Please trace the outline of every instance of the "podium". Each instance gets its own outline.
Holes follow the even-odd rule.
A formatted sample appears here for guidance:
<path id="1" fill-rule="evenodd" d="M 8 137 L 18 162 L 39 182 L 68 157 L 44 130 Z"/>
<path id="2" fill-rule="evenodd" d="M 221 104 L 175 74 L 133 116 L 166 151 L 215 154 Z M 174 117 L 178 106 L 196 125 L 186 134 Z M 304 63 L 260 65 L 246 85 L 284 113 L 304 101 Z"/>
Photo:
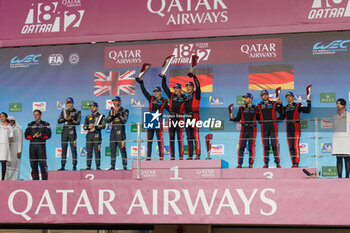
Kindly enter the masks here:
<path id="1" fill-rule="evenodd" d="M 141 170 L 140 178 L 143 180 L 192 180 L 215 179 L 305 179 L 310 178 L 305 175 L 302 168 L 232 168 L 230 169 L 222 167 L 227 167 L 227 162 L 223 160 L 164 160 L 160 161 L 156 160 L 154 161 L 141 161 Z M 133 161 L 132 166 L 132 170 L 111 170 L 101 170 L 59 171 L 49 171 L 49 180 L 130 180 L 137 179 L 137 161 Z M 316 168 L 306 168 L 311 173 L 316 173 Z"/>
<path id="2" fill-rule="evenodd" d="M 76 171 L 49 171 L 48 174 L 48 179 L 51 180 L 100 180 L 113 179 L 128 180 L 132 179 L 132 171 L 130 170 L 111 170 L 113 171 L 105 170 L 80 170 Z"/>
<path id="3" fill-rule="evenodd" d="M 221 179 L 222 169 L 222 160 L 174 160 L 166 161 L 141 161 L 141 179 L 157 179 L 155 180 L 164 179 L 176 180 L 191 179 Z M 137 177 L 137 161 L 133 161 L 133 178 L 136 179 Z"/>

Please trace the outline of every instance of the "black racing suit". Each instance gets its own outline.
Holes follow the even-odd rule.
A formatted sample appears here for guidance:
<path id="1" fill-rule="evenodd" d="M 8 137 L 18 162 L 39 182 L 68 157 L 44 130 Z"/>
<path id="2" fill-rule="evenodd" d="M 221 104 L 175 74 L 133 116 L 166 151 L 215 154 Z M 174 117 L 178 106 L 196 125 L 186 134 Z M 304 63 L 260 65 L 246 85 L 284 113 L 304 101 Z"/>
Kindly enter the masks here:
<path id="1" fill-rule="evenodd" d="M 283 114 L 280 119 L 285 119 L 286 117 L 286 125 L 287 139 L 291 158 L 292 164 L 296 166 L 297 167 L 299 163 L 300 159 L 300 145 L 299 147 L 300 141 L 301 130 L 300 125 L 300 113 L 310 113 L 311 111 L 311 101 L 307 101 L 307 107 L 303 106 L 299 103 L 294 102 L 285 106 L 283 109 Z"/>
<path id="2" fill-rule="evenodd" d="M 201 150 L 199 134 L 199 130 L 197 126 L 196 127 L 196 122 L 199 121 L 199 108 L 201 97 L 201 89 L 200 84 L 197 77 L 192 73 L 188 73 L 189 77 L 193 77 L 196 89 L 193 93 L 189 93 L 185 102 L 186 121 L 189 121 L 194 122 L 194 125 L 190 124 L 186 129 L 187 140 L 188 144 L 188 151 L 189 159 L 192 159 L 193 155 L 193 145 L 195 141 L 196 151 L 196 159 L 200 159 Z"/>
<path id="3" fill-rule="evenodd" d="M 100 169 L 100 158 L 101 160 L 100 151 L 101 141 L 102 139 L 101 134 L 101 130 L 105 128 L 106 126 L 105 120 L 105 116 L 103 114 L 96 112 L 96 113 L 88 115 L 85 120 L 83 128 L 88 131 L 86 138 L 87 160 L 87 169 L 91 169 L 91 165 L 93 153 L 94 150 L 95 155 L 96 169 Z M 95 130 L 94 132 L 90 132 L 89 126 L 91 125 L 94 126 Z"/>
<path id="4" fill-rule="evenodd" d="M 39 171 L 38 166 L 40 166 L 41 177 L 43 181 L 48 179 L 47 167 L 46 144 L 46 140 L 51 139 L 51 133 L 50 124 L 44 121 L 37 121 L 39 122 L 33 121 L 27 125 L 28 127 L 25 132 L 25 138 L 30 141 L 29 153 L 30 155 L 30 163 L 32 170 L 32 176 L 33 180 L 39 180 Z M 34 137 L 37 132 L 41 135 L 38 137 Z"/>
<path id="5" fill-rule="evenodd" d="M 66 164 L 67 153 L 68 147 L 68 143 L 69 141 L 72 153 L 72 157 L 73 167 L 77 167 L 77 159 L 76 138 L 77 140 L 76 126 L 80 126 L 81 116 L 81 112 L 79 111 L 74 108 L 70 109 L 67 109 L 62 111 L 60 115 L 58 120 L 58 124 L 64 124 L 62 131 L 61 138 L 61 144 L 62 148 L 61 161 L 62 168 L 64 168 Z M 68 122 L 65 118 L 68 114 L 71 118 Z"/>
<path id="6" fill-rule="evenodd" d="M 164 154 L 164 150 L 163 131 L 162 116 L 160 118 L 161 125 L 160 123 L 160 129 L 147 129 L 147 157 L 148 161 L 151 157 L 152 153 L 152 147 L 154 135 L 155 133 L 158 141 L 158 147 L 160 159 L 163 160 Z M 140 83 L 141 89 L 144 95 L 149 102 L 149 112 L 154 112 L 159 111 L 162 115 L 163 113 L 165 108 L 169 111 L 169 107 L 166 99 L 162 97 L 156 98 L 155 96 L 151 96 L 147 90 L 145 88 L 144 84 L 142 80 L 139 80 L 141 81 L 137 81 Z"/>
<path id="7" fill-rule="evenodd" d="M 259 116 L 258 115 L 258 107 L 254 105 L 250 105 L 248 106 L 242 106 L 240 107 L 236 117 L 233 119 L 229 119 L 235 122 L 240 122 L 241 124 L 241 129 L 239 142 L 238 155 L 238 164 L 241 165 L 243 164 L 244 152 L 246 147 L 247 141 L 250 155 L 249 160 L 249 165 L 253 165 L 255 156 L 255 149 L 257 129 L 257 125 L 256 121 Z"/>
<path id="8" fill-rule="evenodd" d="M 111 161 L 111 166 L 113 170 L 115 168 L 117 147 L 119 147 L 120 153 L 121 151 L 123 169 L 126 170 L 127 168 L 127 159 L 126 144 L 126 140 L 125 125 L 128 119 L 129 112 L 126 108 L 120 107 L 120 108 L 114 115 L 111 113 L 117 110 L 111 110 L 107 118 L 107 123 L 113 122 L 111 123 L 111 128 L 110 139 Z"/>
<path id="9" fill-rule="evenodd" d="M 270 139 L 271 137 L 271 143 L 275 161 L 276 165 L 279 165 L 280 161 L 279 155 L 278 140 L 277 111 L 281 116 L 282 112 L 282 105 L 276 102 L 268 100 L 269 101 L 263 101 L 258 104 L 259 123 L 261 123 L 261 136 L 264 149 L 264 162 L 267 167 L 269 162 Z"/>
<path id="10" fill-rule="evenodd" d="M 175 159 L 175 134 L 177 134 L 178 145 L 180 157 L 180 160 L 184 159 L 183 158 L 184 150 L 183 131 L 183 127 L 179 127 L 179 121 L 183 121 L 184 105 L 187 97 L 183 94 L 176 95 L 176 94 L 171 92 L 167 85 L 165 76 L 163 78 L 162 83 L 162 87 L 164 90 L 169 99 L 169 134 L 170 148 L 171 160 Z"/>

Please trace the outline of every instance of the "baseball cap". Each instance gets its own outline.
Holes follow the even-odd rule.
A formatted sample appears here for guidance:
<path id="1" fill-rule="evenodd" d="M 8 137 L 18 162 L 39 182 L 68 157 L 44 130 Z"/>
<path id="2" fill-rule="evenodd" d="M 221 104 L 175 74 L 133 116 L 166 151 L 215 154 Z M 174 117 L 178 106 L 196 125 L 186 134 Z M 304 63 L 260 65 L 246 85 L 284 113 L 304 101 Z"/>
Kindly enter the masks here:
<path id="1" fill-rule="evenodd" d="M 98 103 L 97 102 L 93 102 L 90 104 L 88 105 L 91 106 L 98 107 Z"/>
<path id="2" fill-rule="evenodd" d="M 176 85 L 175 83 L 175 86 L 172 87 L 175 88 L 182 89 L 182 88 L 181 84 L 177 83 Z"/>
<path id="3" fill-rule="evenodd" d="M 66 99 L 66 103 L 74 103 L 74 102 L 73 98 L 69 97 Z"/>
<path id="4" fill-rule="evenodd" d="M 288 92 L 285 94 L 285 98 L 286 97 L 289 95 L 293 97 L 295 97 L 293 92 Z"/>
<path id="5" fill-rule="evenodd" d="M 249 98 L 253 99 L 253 94 L 250 93 L 246 93 L 243 97 L 245 98 Z"/>
<path id="6" fill-rule="evenodd" d="M 114 101 L 121 101 L 121 97 L 120 96 L 116 96 L 111 100 Z"/>
<path id="7" fill-rule="evenodd" d="M 266 90 L 262 90 L 260 96 L 261 94 L 261 96 L 265 94 L 269 95 L 268 91 Z"/>
<path id="8" fill-rule="evenodd" d="M 186 84 L 186 86 L 190 86 L 194 87 L 194 83 L 190 81 Z"/>
<path id="9" fill-rule="evenodd" d="M 156 86 L 153 91 L 153 92 L 157 92 L 162 91 L 161 87 L 157 86 Z"/>

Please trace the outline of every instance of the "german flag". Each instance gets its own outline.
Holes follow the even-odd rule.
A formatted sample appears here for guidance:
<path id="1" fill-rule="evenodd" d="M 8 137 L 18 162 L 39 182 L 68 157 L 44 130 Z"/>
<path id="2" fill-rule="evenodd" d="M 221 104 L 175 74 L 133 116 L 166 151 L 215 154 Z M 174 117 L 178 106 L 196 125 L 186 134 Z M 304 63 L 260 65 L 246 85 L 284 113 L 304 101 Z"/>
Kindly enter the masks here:
<path id="1" fill-rule="evenodd" d="M 213 69 L 210 67 L 206 67 L 202 68 L 196 68 L 195 71 L 197 77 L 199 81 L 201 88 L 201 92 L 213 92 Z M 170 85 L 171 91 L 173 86 L 178 83 L 182 85 L 184 92 L 186 87 L 185 86 L 189 81 L 193 82 L 193 78 L 188 77 L 187 74 L 189 73 L 189 69 L 173 69 L 169 71 L 170 75 Z"/>
<path id="2" fill-rule="evenodd" d="M 283 89 L 294 89 L 294 65 L 282 64 L 284 65 L 271 65 L 253 66 L 249 66 L 249 90 L 273 90 L 280 86 Z"/>

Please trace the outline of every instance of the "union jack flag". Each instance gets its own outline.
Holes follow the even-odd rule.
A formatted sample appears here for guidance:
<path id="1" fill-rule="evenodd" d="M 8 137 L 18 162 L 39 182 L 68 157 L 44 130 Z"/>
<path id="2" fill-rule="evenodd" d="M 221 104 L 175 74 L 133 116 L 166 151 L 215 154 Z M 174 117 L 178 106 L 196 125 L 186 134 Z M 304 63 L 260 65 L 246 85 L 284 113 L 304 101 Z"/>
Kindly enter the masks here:
<path id="1" fill-rule="evenodd" d="M 121 71 L 99 72 L 94 72 L 94 96 L 102 96 L 123 95 L 135 95 L 135 78 L 132 76 L 137 72 L 134 70 L 130 70 L 126 71 Z"/>

